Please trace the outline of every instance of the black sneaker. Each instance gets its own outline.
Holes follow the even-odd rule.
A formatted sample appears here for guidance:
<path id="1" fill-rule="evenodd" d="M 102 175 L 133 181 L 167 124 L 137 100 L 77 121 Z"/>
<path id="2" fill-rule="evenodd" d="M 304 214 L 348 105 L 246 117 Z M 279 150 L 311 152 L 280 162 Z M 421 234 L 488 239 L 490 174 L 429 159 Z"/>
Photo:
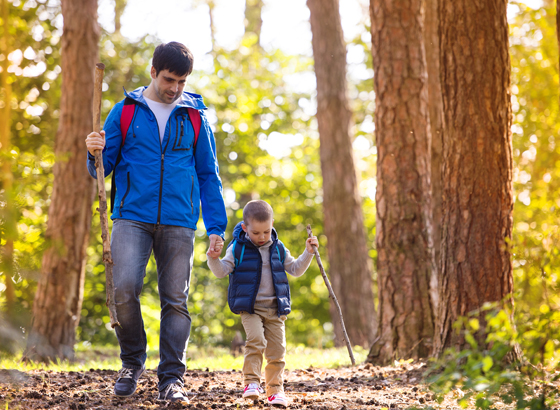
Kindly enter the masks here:
<path id="1" fill-rule="evenodd" d="M 165 400 L 171 402 L 179 402 L 185 404 L 189 404 L 189 400 L 182 386 L 178 383 L 171 383 L 159 392 L 158 400 Z"/>
<path id="2" fill-rule="evenodd" d="M 115 383 L 114 390 L 114 395 L 121 397 L 127 397 L 131 396 L 136 391 L 137 385 L 138 380 L 146 368 L 142 367 L 141 369 L 134 369 L 123 367 L 118 373 L 118 378 Z"/>

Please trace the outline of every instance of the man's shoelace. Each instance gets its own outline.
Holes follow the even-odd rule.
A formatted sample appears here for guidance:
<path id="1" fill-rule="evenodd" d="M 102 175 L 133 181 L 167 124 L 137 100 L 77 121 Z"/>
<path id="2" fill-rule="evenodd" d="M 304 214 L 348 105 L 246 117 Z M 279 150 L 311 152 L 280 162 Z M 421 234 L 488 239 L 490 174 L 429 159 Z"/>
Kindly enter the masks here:
<path id="1" fill-rule="evenodd" d="M 168 396 L 171 392 L 171 395 L 176 392 L 178 392 L 182 394 L 183 395 L 185 395 L 183 388 L 178 385 L 174 383 L 172 383 L 165 389 L 163 398 L 168 398 Z"/>
<path id="2" fill-rule="evenodd" d="M 118 373 L 119 378 L 132 378 L 134 370 L 129 368 L 122 368 Z"/>

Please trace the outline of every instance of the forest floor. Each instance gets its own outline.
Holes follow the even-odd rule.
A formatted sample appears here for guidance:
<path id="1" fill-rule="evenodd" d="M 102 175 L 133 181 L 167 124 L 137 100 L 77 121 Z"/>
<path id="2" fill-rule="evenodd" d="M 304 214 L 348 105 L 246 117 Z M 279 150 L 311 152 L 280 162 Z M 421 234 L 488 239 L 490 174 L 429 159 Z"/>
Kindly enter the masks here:
<path id="1" fill-rule="evenodd" d="M 86 371 L 69 371 L 0 369 L 0 409 L 157 409 L 161 408 L 178 409 L 260 409 L 269 407 L 265 397 L 255 401 L 242 399 L 242 376 L 239 370 L 228 370 L 212 371 L 207 369 L 187 370 L 185 377 L 185 388 L 190 399 L 190 405 L 157 401 L 157 375 L 155 370 L 147 370 L 139 381 L 137 392 L 131 398 L 118 398 L 113 395 L 113 386 L 117 371 L 104 369 L 90 369 Z M 460 409 L 454 397 L 448 397 L 440 405 L 422 380 L 427 364 L 420 363 L 402 363 L 395 366 L 383 367 L 362 364 L 331 369 L 313 368 L 287 370 L 285 374 L 285 387 L 290 409 L 335 409 L 339 410 L 362 409 L 390 410 L 405 409 Z"/>
<path id="2" fill-rule="evenodd" d="M 93 369 L 81 372 L 58 372 L 50 370 L 32 370 L 23 372 L 19 370 L 0 369 L 0 409 L 155 409 L 159 408 L 182 409 L 259 409 L 269 407 L 264 396 L 256 401 L 242 399 L 242 376 L 239 370 L 210 371 L 206 369 L 187 371 L 185 375 L 185 387 L 190 399 L 190 404 L 169 404 L 157 401 L 157 376 L 155 370 L 147 370 L 139 381 L 137 392 L 130 398 L 118 398 L 113 395 L 113 386 L 116 375 L 115 370 Z M 365 364 L 335 369 L 312 368 L 289 370 L 285 372 L 285 387 L 290 409 L 395 409 L 460 409 L 454 400 L 440 404 L 434 401 L 434 396 L 421 381 L 426 367 L 423 362 L 389 367 L 379 367 Z"/>

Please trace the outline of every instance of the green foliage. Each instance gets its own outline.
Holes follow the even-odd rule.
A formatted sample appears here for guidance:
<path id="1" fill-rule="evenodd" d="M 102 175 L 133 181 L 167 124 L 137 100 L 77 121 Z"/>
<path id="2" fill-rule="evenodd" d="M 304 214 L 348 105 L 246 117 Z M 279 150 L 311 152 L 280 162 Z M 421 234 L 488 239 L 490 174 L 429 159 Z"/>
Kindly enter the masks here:
<path id="1" fill-rule="evenodd" d="M 51 370 L 56 372 L 81 371 L 89 370 L 90 368 L 101 369 L 119 370 L 122 365 L 119 355 L 118 346 L 96 346 L 85 342 L 76 345 L 76 360 L 72 362 L 65 361 L 56 363 L 24 362 L 16 356 L 0 354 L 0 369 L 15 369 L 21 371 L 28 371 L 36 369 Z M 336 348 L 322 349 L 297 347 L 288 345 L 286 359 L 286 369 L 298 369 L 311 367 L 324 368 L 337 368 L 350 365 L 350 360 L 346 348 Z M 190 345 L 189 349 L 187 367 L 191 370 L 199 369 L 220 370 L 232 369 L 241 370 L 243 365 L 243 355 L 233 356 L 228 348 L 207 346 L 201 347 Z M 157 351 L 149 351 L 145 368 L 152 369 L 158 368 L 159 356 Z M 354 351 L 355 358 L 359 363 L 366 359 L 367 351 L 357 346 Z"/>
<path id="2" fill-rule="evenodd" d="M 457 389 L 465 393 L 457 402 L 464 408 L 473 404 L 478 409 L 493 409 L 500 401 L 506 404 L 513 404 L 515 409 L 549 409 L 558 402 L 559 394 L 558 388 L 552 383 L 559 378 L 553 373 L 559 362 L 553 348 L 560 336 L 560 312 L 552 312 L 544 307 L 540 316 L 516 328 L 513 322 L 511 312 L 496 309 L 496 305 L 488 304 L 479 312 L 473 312 L 467 317 L 461 317 L 454 325 L 455 330 L 462 333 L 469 347 L 460 351 L 453 348 L 446 350 L 442 358 L 433 361 L 430 369 L 428 381 L 430 387 L 437 395 L 438 401 L 442 402 L 445 395 Z M 476 335 L 481 331 L 478 317 L 485 312 L 486 326 L 484 333 L 486 337 L 482 343 L 477 342 Z M 517 358 L 518 352 L 523 352 L 523 357 Z"/>
<path id="3" fill-rule="evenodd" d="M 53 24 L 60 11 L 58 7 L 47 5 L 44 1 L 34 2 L 14 1 L 9 7 L 9 21 L 7 25 L 9 36 L 9 50 L 0 50 L 0 59 L 9 58 L 8 79 L 12 89 L 11 102 L 11 138 L 12 144 L 9 156 L 0 159 L 10 162 L 14 182 L 13 193 L 5 192 L 4 187 L 0 188 L 0 212 L 7 198 L 16 198 L 12 203 L 15 209 L 14 221 L 7 221 L 2 213 L 0 226 L 0 247 L 6 244 L 6 228 L 14 222 L 18 228 L 14 243 L 14 254 L 15 276 L 7 279 L 13 282 L 16 300 L 7 317 L 10 326 L 19 331 L 30 322 L 31 303 L 34 297 L 42 253 L 45 243 L 46 222 L 52 187 L 53 146 L 59 112 L 58 103 L 60 96 L 60 58 L 59 47 L 61 33 Z M 1 310 L 7 309 L 4 298 L 0 298 Z M 0 288 L 5 280 L 3 271 Z M 2 98 L 0 105 L 7 103 Z"/>
<path id="4" fill-rule="evenodd" d="M 555 10 L 553 5 L 534 10 L 517 1 L 510 4 L 519 11 L 511 23 L 510 33 L 512 68 L 513 146 L 514 150 L 514 188 L 516 199 L 514 210 L 513 254 L 516 312 L 525 318 L 539 315 L 539 306 L 544 303 L 559 307 L 558 276 L 554 268 L 560 265 L 560 232 L 559 228 L 560 188 L 560 125 L 557 120 L 559 114 L 558 47 L 556 32 Z"/>

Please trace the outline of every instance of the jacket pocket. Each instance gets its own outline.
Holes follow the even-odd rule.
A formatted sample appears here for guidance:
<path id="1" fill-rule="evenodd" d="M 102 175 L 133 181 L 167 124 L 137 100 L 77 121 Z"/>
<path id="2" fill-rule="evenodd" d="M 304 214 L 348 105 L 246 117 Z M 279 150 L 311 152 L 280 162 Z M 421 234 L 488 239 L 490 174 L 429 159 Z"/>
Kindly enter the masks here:
<path id="1" fill-rule="evenodd" d="M 176 124 L 175 129 L 176 133 L 172 149 L 174 151 L 189 151 L 192 147 L 193 137 L 191 132 L 189 132 L 192 127 L 188 118 L 186 114 L 180 114 L 175 117 Z"/>
<path id="2" fill-rule="evenodd" d="M 122 211 L 124 206 L 125 200 L 130 191 L 131 184 L 130 183 L 130 172 L 127 172 L 127 188 L 124 195 L 123 196 L 120 203 L 119 210 L 120 217 L 122 217 Z"/>

